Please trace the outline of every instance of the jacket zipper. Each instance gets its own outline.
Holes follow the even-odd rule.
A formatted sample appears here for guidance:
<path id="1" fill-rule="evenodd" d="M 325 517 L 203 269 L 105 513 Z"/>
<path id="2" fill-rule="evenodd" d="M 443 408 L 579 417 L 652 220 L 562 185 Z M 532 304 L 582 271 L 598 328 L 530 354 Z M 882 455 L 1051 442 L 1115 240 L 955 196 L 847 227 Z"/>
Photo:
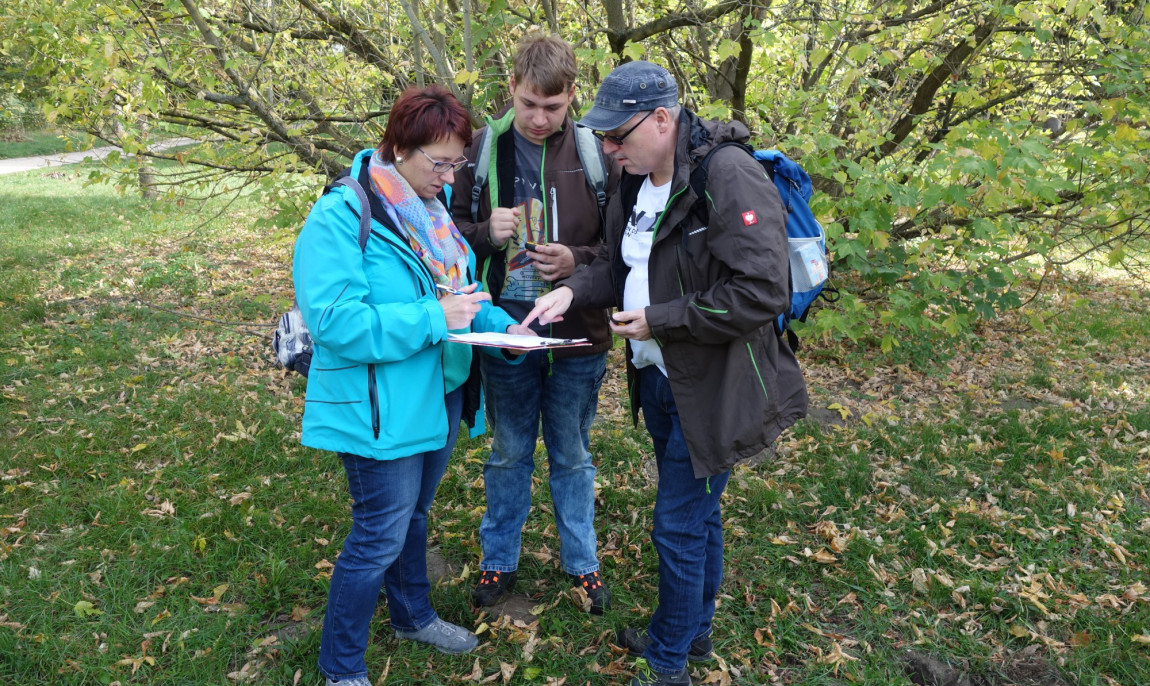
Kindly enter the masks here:
<path id="1" fill-rule="evenodd" d="M 380 435 L 380 413 L 376 375 L 376 363 L 369 363 L 367 367 L 367 378 L 373 440 L 378 440 Z M 415 270 L 409 268 L 412 277 L 413 285 L 418 298 L 426 294 L 424 287 L 418 278 Z M 429 269 L 416 257 L 416 261 L 434 284 L 434 278 Z M 390 243 L 395 244 L 382 234 L 373 230 L 378 237 Z M 409 246 L 402 246 L 409 250 Z"/>
<path id="2" fill-rule="evenodd" d="M 541 191 L 546 188 L 544 173 L 545 162 L 547 153 L 546 150 L 546 139 L 544 139 L 542 145 L 542 151 L 540 160 L 539 187 Z M 544 233 L 549 225 L 548 208 L 544 198 L 543 207 L 543 217 L 542 226 Z M 540 237 L 545 243 L 549 242 L 546 235 Z"/>
<path id="3" fill-rule="evenodd" d="M 559 225 L 557 207 L 557 192 L 556 187 L 552 185 L 550 191 L 551 202 L 552 234 L 551 241 L 559 243 Z M 553 350 L 548 350 L 548 357 L 549 367 L 548 376 L 551 376 L 554 365 L 554 357 Z M 554 324 L 549 324 L 548 331 L 550 337 L 554 337 Z M 551 290 L 553 290 L 554 286 L 552 281 Z"/>
<path id="4" fill-rule="evenodd" d="M 543 239 L 545 243 L 558 242 L 558 217 L 556 209 L 557 202 L 556 189 L 552 186 L 550 192 L 552 203 L 550 210 L 550 222 L 548 216 L 548 206 L 545 198 L 543 204 L 543 214 L 542 229 L 544 233 Z M 546 189 L 545 177 L 546 141 L 544 138 L 540 163 L 540 189 Z M 549 366 L 549 377 L 553 368 L 553 350 L 548 350 L 547 355 Z M 548 324 L 548 333 L 549 337 L 554 337 L 554 324 Z M 553 225 L 553 232 L 551 236 L 547 236 L 547 228 L 549 224 Z M 553 291 L 553 283 L 549 289 Z"/>
<path id="5" fill-rule="evenodd" d="M 664 212 L 660 214 L 659 218 L 656 224 L 652 229 L 652 248 L 655 242 L 657 238 L 657 233 L 664 219 L 668 215 L 668 210 L 673 202 L 685 191 L 687 187 L 684 187 L 669 198 L 665 206 Z"/>

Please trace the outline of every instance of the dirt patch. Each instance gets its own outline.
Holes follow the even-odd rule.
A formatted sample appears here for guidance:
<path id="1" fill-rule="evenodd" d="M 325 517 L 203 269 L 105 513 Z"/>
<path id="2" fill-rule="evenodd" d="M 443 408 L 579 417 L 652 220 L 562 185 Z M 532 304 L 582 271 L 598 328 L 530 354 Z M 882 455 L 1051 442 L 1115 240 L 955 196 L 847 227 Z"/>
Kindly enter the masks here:
<path id="1" fill-rule="evenodd" d="M 842 414 L 839 410 L 816 407 L 809 407 L 806 420 L 815 422 L 825 428 L 832 426 L 836 426 L 843 427 L 847 425 L 847 421 L 843 418 Z"/>
<path id="2" fill-rule="evenodd" d="M 902 658 L 906 675 L 915 684 L 922 686 L 974 686 L 972 682 L 961 666 L 950 664 L 930 655 L 908 651 Z"/>
<path id="3" fill-rule="evenodd" d="M 1017 410 L 1029 410 L 1044 406 L 1043 404 L 1032 399 L 1018 396 L 1013 396 L 1002 401 L 1001 405 L 1002 411 Z"/>
<path id="4" fill-rule="evenodd" d="M 1072 682 L 1068 678 L 1064 677 L 1056 667 L 1043 658 L 1031 655 L 1018 658 L 1002 666 L 1001 680 L 986 682 L 995 685 L 1008 683 L 1019 686 L 1072 686 Z"/>
<path id="5" fill-rule="evenodd" d="M 434 584 L 443 580 L 453 578 L 458 574 L 461 568 L 451 563 L 436 549 L 429 549 L 427 552 L 427 565 L 428 579 Z"/>
<path id="6" fill-rule="evenodd" d="M 509 617 L 513 622 L 519 620 L 529 625 L 537 620 L 537 616 L 531 613 L 531 609 L 537 606 L 540 602 L 525 595 L 514 593 L 510 593 L 499 602 L 486 609 L 489 614 L 496 617 Z"/>
<path id="7" fill-rule="evenodd" d="M 1058 668 L 1042 657 L 1035 654 L 1034 646 L 1009 657 L 1001 663 L 972 668 L 960 662 L 941 659 L 927 654 L 909 651 L 902 656 L 905 672 L 911 682 L 920 686 L 1072 686 L 1072 682 L 1061 674 Z"/>
<path id="8" fill-rule="evenodd" d="M 313 612 L 300 621 L 294 621 L 290 615 L 282 614 L 277 616 L 270 624 L 269 629 L 262 634 L 263 638 L 274 636 L 276 639 L 275 643 L 281 645 L 294 642 L 312 632 L 320 631 L 322 627 L 323 614 Z"/>

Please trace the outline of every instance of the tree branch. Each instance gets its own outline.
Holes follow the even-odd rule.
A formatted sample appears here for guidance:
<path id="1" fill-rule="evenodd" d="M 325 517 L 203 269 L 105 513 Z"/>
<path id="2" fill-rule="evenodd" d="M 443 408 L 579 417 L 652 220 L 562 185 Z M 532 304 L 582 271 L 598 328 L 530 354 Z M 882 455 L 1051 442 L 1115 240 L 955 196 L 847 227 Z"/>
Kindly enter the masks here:
<path id="1" fill-rule="evenodd" d="M 885 157 L 895 150 L 917 126 L 917 118 L 929 110 L 936 94 L 946 81 L 961 70 L 965 61 L 993 35 L 999 18 L 991 16 L 984 16 L 976 27 L 971 38 L 965 38 L 955 45 L 937 67 L 922 80 L 907 111 L 891 128 L 887 140 L 879 147 L 878 158 Z"/>
<path id="2" fill-rule="evenodd" d="M 607 35 L 612 51 L 619 56 L 627 43 L 636 43 L 651 37 L 677 28 L 707 24 L 720 18 L 746 4 L 746 0 L 724 0 L 718 4 L 700 11 L 665 15 L 648 23 L 626 30 L 622 30 L 623 24 L 622 6 L 618 5 L 618 24 L 612 23 L 612 12 L 608 12 L 609 24 Z M 609 5 L 608 1 L 603 4 Z"/>

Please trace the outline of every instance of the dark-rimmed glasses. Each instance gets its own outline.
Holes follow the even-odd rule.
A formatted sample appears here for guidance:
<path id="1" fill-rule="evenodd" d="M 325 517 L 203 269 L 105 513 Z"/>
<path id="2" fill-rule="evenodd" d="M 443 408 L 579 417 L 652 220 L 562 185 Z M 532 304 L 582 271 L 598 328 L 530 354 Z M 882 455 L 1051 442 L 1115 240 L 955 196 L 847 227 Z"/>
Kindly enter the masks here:
<path id="1" fill-rule="evenodd" d="M 443 161 L 438 161 L 433 158 L 420 147 L 415 148 L 420 151 L 432 164 L 432 169 L 434 173 L 441 174 L 445 173 L 450 170 L 454 172 L 460 170 L 468 163 L 468 159 L 464 157 L 453 162 Z"/>
<path id="2" fill-rule="evenodd" d="M 625 132 L 620 135 L 611 135 L 596 131 L 594 135 L 602 141 L 608 141 L 618 146 L 622 146 L 626 138 L 638 128 L 655 110 L 650 110 L 639 121 Z"/>

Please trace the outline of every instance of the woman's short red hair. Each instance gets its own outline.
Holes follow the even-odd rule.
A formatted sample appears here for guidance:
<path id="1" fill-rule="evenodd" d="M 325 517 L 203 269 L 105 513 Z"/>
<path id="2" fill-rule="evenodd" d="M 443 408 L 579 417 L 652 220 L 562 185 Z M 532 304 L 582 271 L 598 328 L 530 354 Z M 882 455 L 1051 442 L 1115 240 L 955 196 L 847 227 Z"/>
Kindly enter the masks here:
<path id="1" fill-rule="evenodd" d="M 453 136 L 458 137 L 466 148 L 472 141 L 471 121 L 465 108 L 449 90 L 439 85 L 431 85 L 423 88 L 413 87 L 404 90 L 392 107 L 380 146 L 381 157 L 387 162 L 394 162 L 394 150 L 409 151 L 421 146 L 449 139 Z"/>

